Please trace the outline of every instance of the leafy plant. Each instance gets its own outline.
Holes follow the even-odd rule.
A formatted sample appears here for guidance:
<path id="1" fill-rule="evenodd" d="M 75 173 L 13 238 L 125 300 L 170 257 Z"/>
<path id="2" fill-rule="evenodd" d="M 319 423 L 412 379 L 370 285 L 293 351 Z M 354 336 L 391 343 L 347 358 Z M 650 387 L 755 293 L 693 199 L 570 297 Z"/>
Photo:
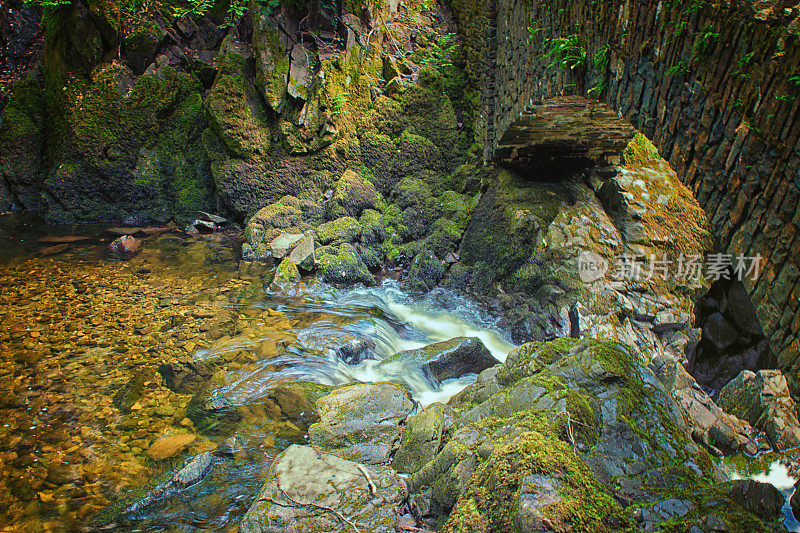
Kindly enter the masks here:
<path id="1" fill-rule="evenodd" d="M 173 7 L 173 17 L 179 18 L 187 14 L 188 14 L 200 17 L 210 11 L 213 6 L 213 0 L 189 0 L 188 5 L 184 7 Z"/>
<path id="2" fill-rule="evenodd" d="M 72 0 L 24 0 L 24 3 L 34 5 L 46 7 L 49 6 L 56 6 L 70 4 L 72 3 Z"/>
<path id="3" fill-rule="evenodd" d="M 744 72 L 745 68 L 750 64 L 755 53 L 755 51 L 742 55 L 737 59 L 737 69 L 732 75 L 736 78 L 745 80 L 750 79 L 750 75 Z"/>
<path id="4" fill-rule="evenodd" d="M 707 25 L 702 31 L 694 33 L 696 40 L 693 46 L 693 54 L 696 58 L 707 54 L 710 49 L 712 44 L 719 38 L 720 34 L 713 32 L 713 28 L 711 25 Z"/>
<path id="5" fill-rule="evenodd" d="M 347 105 L 349 93 L 343 92 L 335 95 L 332 100 L 331 105 L 331 111 L 334 116 L 342 112 L 345 106 Z"/>
<path id="6" fill-rule="evenodd" d="M 453 34 L 440 35 L 438 38 L 431 42 L 430 55 L 421 61 L 421 64 L 433 67 L 437 70 L 441 71 L 448 67 L 453 67 L 453 61 L 457 55 L 460 49 L 458 44 L 453 42 Z"/>
<path id="7" fill-rule="evenodd" d="M 577 68 L 584 68 L 586 64 L 586 51 L 577 34 L 573 34 L 566 37 L 558 37 L 546 40 L 545 42 L 551 49 L 545 54 L 545 58 L 551 59 L 548 67 L 557 66 L 565 70 L 574 70 Z"/>
<path id="8" fill-rule="evenodd" d="M 610 54 L 611 50 L 609 45 L 606 45 L 596 52 L 594 58 L 594 68 L 601 74 L 601 80 L 596 85 L 587 91 L 587 95 L 595 94 L 600 95 L 607 88 L 608 82 L 608 72 L 607 72 L 610 62 Z"/>
<path id="9" fill-rule="evenodd" d="M 667 74 L 672 75 L 687 75 L 691 72 L 686 62 L 681 61 L 672 66 L 667 70 Z"/>
<path id="10" fill-rule="evenodd" d="M 527 27 L 528 35 L 527 40 L 527 44 L 531 44 L 532 43 L 534 38 L 537 33 L 543 30 L 542 28 L 535 28 L 535 29 L 529 26 Z"/>
<path id="11" fill-rule="evenodd" d="M 793 85 L 795 86 L 793 87 L 800 89 L 800 74 L 798 74 L 788 78 L 788 82 Z"/>

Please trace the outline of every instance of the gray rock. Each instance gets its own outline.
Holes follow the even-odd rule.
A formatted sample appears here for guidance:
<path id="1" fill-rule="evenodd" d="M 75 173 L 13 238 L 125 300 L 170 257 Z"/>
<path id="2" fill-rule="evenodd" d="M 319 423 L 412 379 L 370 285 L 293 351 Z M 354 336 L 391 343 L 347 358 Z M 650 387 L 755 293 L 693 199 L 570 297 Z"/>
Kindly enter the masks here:
<path id="1" fill-rule="evenodd" d="M 293 261 L 296 265 L 304 270 L 309 271 L 313 270 L 315 266 L 315 246 L 313 236 L 309 235 L 305 235 L 296 245 L 289 255 L 289 259 Z"/>
<path id="2" fill-rule="evenodd" d="M 371 340 L 354 337 L 337 348 L 335 352 L 338 358 L 347 363 L 353 365 L 357 364 L 368 358 L 371 351 L 375 348 L 375 344 Z"/>
<path id="3" fill-rule="evenodd" d="M 312 444 L 327 450 L 335 451 L 341 457 L 371 464 L 385 463 L 389 460 L 393 443 L 399 439 L 402 429 L 400 425 L 411 412 L 414 406 L 407 391 L 395 383 L 370 383 L 339 386 L 329 394 L 317 400 L 316 406 L 320 421 L 309 428 L 309 436 Z"/>
<path id="4" fill-rule="evenodd" d="M 719 486 L 721 493 L 735 503 L 749 512 L 763 519 L 770 521 L 774 520 L 780 516 L 785 499 L 781 492 L 771 484 L 748 479 L 727 481 Z"/>
<path id="5" fill-rule="evenodd" d="M 550 530 L 549 521 L 544 518 L 541 511 L 544 507 L 553 504 L 560 503 L 562 499 L 557 490 L 561 484 L 555 477 L 536 474 L 532 474 L 524 477 L 519 492 L 514 521 L 520 532 L 525 533 L 532 533 Z"/>
<path id="6" fill-rule="evenodd" d="M 278 259 L 284 258 L 304 236 L 301 234 L 293 234 L 285 233 L 274 238 L 270 243 L 270 248 L 273 258 Z M 297 260 L 293 262 L 297 264 Z"/>
<path id="7" fill-rule="evenodd" d="M 754 307 L 747 292 L 742 283 L 734 281 L 728 292 L 728 314 L 736 326 L 749 333 L 756 335 L 763 335 L 761 325 L 756 315 Z"/>
<path id="8" fill-rule="evenodd" d="M 756 373 L 745 370 L 721 390 L 718 397 L 718 403 L 723 409 L 748 422 L 754 426 L 765 431 L 772 446 L 777 450 L 783 450 L 800 446 L 800 422 L 797 417 L 795 403 L 789 393 L 785 377 L 779 370 L 762 370 Z"/>
<path id="9" fill-rule="evenodd" d="M 440 381 L 461 376 L 468 373 L 478 373 L 499 363 L 477 337 L 457 337 L 447 341 L 437 342 L 421 348 L 399 352 L 383 360 L 380 366 L 396 365 L 411 362 L 421 366 L 426 375 Z"/>
<path id="10" fill-rule="evenodd" d="M 314 531 L 325 532 L 393 532 L 397 523 L 396 507 L 407 497 L 404 481 L 390 468 L 383 466 L 365 466 L 319 451 L 307 446 L 292 445 L 275 459 L 257 500 L 247 512 L 239 526 L 240 533 L 298 533 Z"/>
<path id="11" fill-rule="evenodd" d="M 209 452 L 203 452 L 194 457 L 189 463 L 172 476 L 172 481 L 177 487 L 185 488 L 201 481 L 213 467 L 214 460 L 213 455 Z"/>

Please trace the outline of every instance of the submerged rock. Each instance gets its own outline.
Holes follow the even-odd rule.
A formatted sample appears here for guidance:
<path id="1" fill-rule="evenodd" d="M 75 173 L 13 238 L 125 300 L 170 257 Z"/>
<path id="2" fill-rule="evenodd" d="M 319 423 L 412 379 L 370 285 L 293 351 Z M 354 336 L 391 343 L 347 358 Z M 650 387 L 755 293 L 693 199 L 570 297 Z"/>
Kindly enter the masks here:
<path id="1" fill-rule="evenodd" d="M 795 401 L 790 396 L 786 380 L 780 370 L 762 370 L 756 373 L 745 370 L 723 388 L 719 393 L 718 402 L 723 409 L 747 421 L 756 427 L 764 430 L 772 445 L 777 451 L 800 446 L 800 423 L 797 418 Z"/>
<path id="2" fill-rule="evenodd" d="M 257 498 L 239 525 L 240 533 L 308 532 L 312 531 L 339 532 L 355 531 L 368 532 L 393 532 L 398 521 L 396 509 L 406 497 L 405 483 L 393 470 L 385 466 L 364 466 L 314 449 L 308 446 L 292 445 L 277 457 Z"/>
<path id="3" fill-rule="evenodd" d="M 112 255 L 123 258 L 129 257 L 138 252 L 141 246 L 141 242 L 137 239 L 130 235 L 124 235 L 112 241 L 109 245 L 109 249 Z"/>
<path id="4" fill-rule="evenodd" d="M 399 439 L 402 429 L 400 425 L 413 410 L 414 405 L 407 391 L 397 384 L 391 383 L 371 383 L 348 385 L 335 388 L 331 393 L 317 400 L 316 406 L 320 421 L 310 427 L 308 433 L 312 444 L 331 451 L 342 457 L 370 464 L 386 463 L 390 458 L 393 443 Z"/>
<path id="5" fill-rule="evenodd" d="M 411 362 L 422 367 L 423 371 L 427 376 L 439 381 L 459 377 L 468 373 L 478 373 L 494 365 L 499 363 L 481 341 L 475 337 L 457 337 L 449 340 L 435 343 L 417 349 L 403 351 L 388 357 L 381 362 L 381 366 L 396 365 Z"/>
<path id="6" fill-rule="evenodd" d="M 181 452 L 196 439 L 196 435 L 187 433 L 173 434 L 164 436 L 153 442 L 146 452 L 148 456 L 153 459 L 160 460 L 169 458 Z"/>

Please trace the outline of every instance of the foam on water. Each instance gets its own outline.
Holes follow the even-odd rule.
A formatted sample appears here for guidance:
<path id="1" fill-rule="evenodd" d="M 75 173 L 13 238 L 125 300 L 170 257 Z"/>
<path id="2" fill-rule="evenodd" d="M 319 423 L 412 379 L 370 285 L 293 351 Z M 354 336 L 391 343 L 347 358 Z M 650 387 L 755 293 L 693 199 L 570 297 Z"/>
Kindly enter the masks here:
<path id="1" fill-rule="evenodd" d="M 399 381 L 407 386 L 416 400 L 424 405 L 446 401 L 476 379 L 475 375 L 468 375 L 438 383 L 431 381 L 415 362 L 402 361 L 381 365 L 380 361 L 400 351 L 414 349 L 460 336 L 479 338 L 497 360 L 502 362 L 514 346 L 503 339 L 487 312 L 475 302 L 449 291 L 438 290 L 417 302 L 403 292 L 394 280 L 386 280 L 377 287 L 352 289 L 344 291 L 321 285 L 297 298 L 282 301 L 277 307 L 288 316 L 311 313 L 320 315 L 320 319 L 294 331 L 298 340 L 281 358 L 262 361 L 249 369 L 229 374 L 226 394 L 231 402 L 241 405 L 258 401 L 269 388 L 280 382 L 295 379 L 303 379 L 331 385 L 353 382 Z M 331 340 L 347 334 L 370 340 L 376 345 L 370 358 L 352 366 L 338 359 L 329 344 Z M 262 338 L 252 337 L 244 341 L 238 340 L 200 351 L 194 356 L 199 359 L 208 359 L 243 349 L 254 350 Z M 276 364 L 286 365 L 280 372 L 273 369 Z"/>

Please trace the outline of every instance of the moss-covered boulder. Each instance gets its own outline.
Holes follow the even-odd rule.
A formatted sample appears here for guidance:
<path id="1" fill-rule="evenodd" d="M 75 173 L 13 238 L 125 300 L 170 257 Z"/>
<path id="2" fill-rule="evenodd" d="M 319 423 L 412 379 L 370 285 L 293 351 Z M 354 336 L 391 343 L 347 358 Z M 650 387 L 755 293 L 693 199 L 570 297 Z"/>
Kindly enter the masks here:
<path id="1" fill-rule="evenodd" d="M 433 289 L 445 274 L 445 265 L 430 251 L 426 251 L 417 255 L 412 262 L 407 276 L 402 285 L 405 290 L 413 292 L 427 292 Z"/>
<path id="2" fill-rule="evenodd" d="M 122 45 L 126 61 L 134 72 L 138 74 L 142 73 L 155 57 L 157 50 L 163 39 L 167 36 L 167 32 L 155 22 L 150 20 L 142 20 L 136 23 L 133 29 L 122 39 Z"/>
<path id="3" fill-rule="evenodd" d="M 48 161 L 53 162 L 44 185 L 44 198 L 47 218 L 55 222 L 125 218 L 132 214 L 163 221 L 173 216 L 187 217 L 199 210 L 210 210 L 213 186 L 208 159 L 201 136 L 206 124 L 201 92 L 202 86 L 196 76 L 162 65 L 133 81 L 129 68 L 119 63 L 101 65 L 93 73 L 91 80 L 72 79 L 58 100 L 51 100 L 50 119 L 52 124 L 47 139 Z"/>
<path id="4" fill-rule="evenodd" d="M 260 106 L 257 94 L 245 77 L 246 50 L 244 46 L 230 36 L 224 43 L 220 53 L 221 57 L 217 76 L 205 102 L 209 120 L 214 131 L 227 149 L 235 157 L 246 160 L 252 157 L 266 155 L 270 146 L 270 133 L 266 115 Z"/>
<path id="5" fill-rule="evenodd" d="M 392 174 L 399 178 L 407 176 L 423 176 L 428 171 L 432 171 L 438 174 L 445 171 L 445 160 L 440 149 L 429 139 L 405 130 L 395 142 L 396 146 L 396 153 L 391 166 Z M 428 181 L 434 181 L 433 177 Z"/>
<path id="6" fill-rule="evenodd" d="M 397 151 L 395 144 L 389 136 L 369 130 L 360 135 L 360 157 L 365 166 L 372 172 L 373 178 L 373 182 L 380 192 L 385 195 L 389 194 L 395 186 L 398 177 L 392 171 L 392 161 Z"/>
<path id="7" fill-rule="evenodd" d="M 295 283 L 301 279 L 301 275 L 297 266 L 290 258 L 284 258 L 277 267 L 272 283 L 273 287 L 280 289 L 286 286 L 286 285 Z"/>
<path id="8" fill-rule="evenodd" d="M 316 409 L 316 401 L 330 392 L 332 388 L 331 386 L 305 381 L 294 381 L 275 387 L 268 392 L 268 399 L 276 404 L 285 418 L 300 426 L 307 427 L 318 420 Z"/>
<path id="9" fill-rule="evenodd" d="M 247 242 L 254 250 L 262 243 L 269 243 L 283 233 L 301 233 L 312 228 L 311 222 L 316 218 L 315 214 L 319 207 L 315 202 L 290 196 L 284 196 L 279 200 L 260 209 L 248 219 L 244 231 Z"/>
<path id="10" fill-rule="evenodd" d="M 331 206 L 330 210 L 333 218 L 343 216 L 359 217 L 365 209 L 374 209 L 376 206 L 380 197 L 373 184 L 358 173 L 349 169 L 344 172 L 337 182 L 333 196 L 329 202 Z"/>
<path id="11" fill-rule="evenodd" d="M 316 228 L 317 242 L 322 245 L 329 245 L 336 246 L 343 243 L 351 243 L 357 241 L 361 234 L 361 227 L 356 219 L 352 217 L 346 216 L 325 223 Z"/>
<path id="12" fill-rule="evenodd" d="M 336 255 L 330 254 L 320 254 L 319 261 L 320 263 L 319 268 L 323 281 L 336 284 L 345 284 L 362 283 L 366 285 L 372 285 L 375 281 L 373 276 L 359 254 L 357 250 L 352 244 L 344 243 L 340 247 Z"/>
<path id="13" fill-rule="evenodd" d="M 443 531 L 515 531 L 532 520 L 556 530 L 591 531 L 628 530 L 638 526 L 651 531 L 668 524 L 683 531 L 715 514 L 732 530 L 766 530 L 762 519 L 730 497 L 710 497 L 724 478 L 706 452 L 694 445 L 679 407 L 652 373 L 640 363 L 638 355 L 612 343 L 564 338 L 548 343 L 529 343 L 512 351 L 503 365 L 484 371 L 475 382 L 448 402 L 455 411 L 454 427 L 446 434 L 444 446 L 436 457 L 407 479 L 412 498 L 431 509 L 452 510 Z M 672 506 L 661 503 L 672 499 Z"/>

